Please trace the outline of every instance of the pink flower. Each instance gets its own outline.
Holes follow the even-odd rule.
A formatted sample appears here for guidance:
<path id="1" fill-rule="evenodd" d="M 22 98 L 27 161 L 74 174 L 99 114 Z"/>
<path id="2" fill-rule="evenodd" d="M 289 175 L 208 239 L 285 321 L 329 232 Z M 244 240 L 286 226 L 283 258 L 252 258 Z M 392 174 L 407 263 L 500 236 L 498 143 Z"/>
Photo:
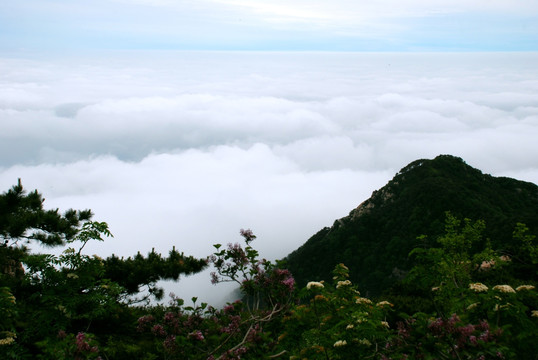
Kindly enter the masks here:
<path id="1" fill-rule="evenodd" d="M 90 346 L 86 340 L 85 334 L 83 332 L 79 332 L 76 337 L 76 343 L 77 349 L 79 352 L 90 351 Z"/>
<path id="2" fill-rule="evenodd" d="M 241 320 L 240 316 L 235 315 L 230 317 L 230 322 L 228 325 L 228 326 L 222 328 L 221 331 L 221 332 L 230 334 L 236 332 L 240 325 Z"/>
<path id="3" fill-rule="evenodd" d="M 166 322 L 170 322 L 174 320 L 175 318 L 175 314 L 171 312 L 167 312 L 164 317 L 164 319 Z"/>
<path id="4" fill-rule="evenodd" d="M 472 345 L 477 345 L 477 340 L 476 336 L 473 335 L 469 337 L 469 340 Z"/>
<path id="5" fill-rule="evenodd" d="M 166 334 L 166 333 L 162 325 L 161 324 L 157 324 L 153 326 L 151 330 L 153 334 L 157 335 L 158 336 L 165 336 Z"/>
<path id="6" fill-rule="evenodd" d="M 211 279 L 211 283 L 214 284 L 220 283 L 219 282 L 219 278 L 217 274 L 215 273 L 217 272 L 211 272 L 210 275 Z"/>
<path id="7" fill-rule="evenodd" d="M 204 337 L 201 331 L 199 330 L 197 330 L 189 334 L 189 337 L 196 340 L 200 341 L 204 340 Z"/>
<path id="8" fill-rule="evenodd" d="M 285 286 L 287 286 L 290 292 L 294 290 L 295 285 L 295 281 L 293 277 L 290 276 L 282 282 Z"/>
<path id="9" fill-rule="evenodd" d="M 242 235 L 247 243 L 248 243 L 255 239 L 256 237 L 251 229 L 241 229 L 240 231 L 241 237 Z"/>
<path id="10" fill-rule="evenodd" d="M 147 325 L 151 324 L 155 319 L 152 315 L 145 315 L 147 316 L 143 316 L 138 319 L 138 325 L 137 330 L 140 331 L 144 331 Z"/>
<path id="11" fill-rule="evenodd" d="M 167 337 L 163 343 L 164 348 L 169 351 L 172 351 L 176 346 L 176 342 L 175 344 L 176 337 L 173 335 L 171 335 Z"/>

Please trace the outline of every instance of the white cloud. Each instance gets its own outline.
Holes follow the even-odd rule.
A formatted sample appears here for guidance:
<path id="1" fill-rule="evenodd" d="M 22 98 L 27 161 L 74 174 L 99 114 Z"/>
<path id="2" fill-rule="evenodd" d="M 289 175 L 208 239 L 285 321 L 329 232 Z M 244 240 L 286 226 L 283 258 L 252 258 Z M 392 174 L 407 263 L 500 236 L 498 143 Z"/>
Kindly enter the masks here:
<path id="1" fill-rule="evenodd" d="M 445 154 L 460 156 L 471 165 L 494 175 L 512 176 L 537 183 L 538 125 L 536 54 L 382 54 L 129 52 L 123 55 L 107 54 L 105 62 L 100 57 L 30 60 L 0 59 L 0 106 L 0 188 L 5 190 L 21 178 L 25 187 L 42 191 L 48 207 L 93 209 L 98 220 L 108 221 L 116 238 L 87 248 L 91 253 L 131 255 L 138 250 L 167 252 L 172 246 L 201 258 L 210 254 L 214 243 L 239 241 L 238 229 L 251 227 L 259 237 L 257 244 L 263 257 L 276 258 L 287 255 L 320 229 L 343 216 L 387 182 L 400 169 L 413 160 Z M 206 278 L 188 281 L 197 284 L 210 281 Z"/>

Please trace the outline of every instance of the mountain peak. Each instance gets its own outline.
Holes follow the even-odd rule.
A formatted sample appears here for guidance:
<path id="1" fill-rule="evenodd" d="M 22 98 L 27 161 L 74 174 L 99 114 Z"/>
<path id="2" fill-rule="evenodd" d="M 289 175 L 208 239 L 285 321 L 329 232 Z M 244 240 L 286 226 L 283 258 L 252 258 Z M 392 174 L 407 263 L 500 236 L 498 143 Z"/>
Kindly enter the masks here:
<path id="1" fill-rule="evenodd" d="M 303 245 L 286 257 L 288 266 L 300 284 L 315 280 L 328 280 L 335 265 L 344 262 L 350 269 L 351 279 L 373 294 L 379 293 L 382 289 L 391 285 L 395 280 L 394 271 L 400 274 L 410 267 L 407 255 L 417 244 L 417 237 L 424 234 L 434 237 L 443 233 L 445 215 L 447 210 L 457 217 L 485 221 L 488 227 L 485 235 L 496 248 L 511 246 L 507 240 L 512 238 L 512 232 L 517 222 L 525 223 L 534 235 L 538 233 L 538 220 L 536 214 L 538 207 L 538 185 L 513 179 L 494 177 L 470 166 L 461 158 L 449 155 L 440 155 L 432 159 L 419 159 L 402 168 L 385 186 L 373 192 L 370 198 L 364 201 L 347 216 L 335 221 L 332 227 L 324 228 L 314 235 Z"/>
<path id="2" fill-rule="evenodd" d="M 394 201 L 395 193 L 397 193 L 400 187 L 406 186 L 409 178 L 432 176 L 443 177 L 450 177 L 462 172 L 472 173 L 476 176 L 483 175 L 481 171 L 473 168 L 465 163 L 462 158 L 449 155 L 440 155 L 432 160 L 428 159 L 420 159 L 412 162 L 403 168 L 382 188 L 373 192 L 370 198 L 361 203 L 358 207 L 352 210 L 349 215 L 353 219 L 370 213 L 377 204 L 382 206 L 389 202 Z"/>

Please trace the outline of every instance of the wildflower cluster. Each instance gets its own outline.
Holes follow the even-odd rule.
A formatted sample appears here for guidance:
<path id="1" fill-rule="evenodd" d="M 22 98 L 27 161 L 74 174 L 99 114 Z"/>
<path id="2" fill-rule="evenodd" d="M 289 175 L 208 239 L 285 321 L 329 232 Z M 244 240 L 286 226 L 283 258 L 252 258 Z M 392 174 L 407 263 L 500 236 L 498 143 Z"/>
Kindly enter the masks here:
<path id="1" fill-rule="evenodd" d="M 337 290 L 338 289 L 345 286 L 349 286 L 351 285 L 351 281 L 349 280 L 344 280 L 342 281 L 338 281 L 337 285 L 336 286 Z"/>
<path id="2" fill-rule="evenodd" d="M 307 286 L 305 287 L 309 290 L 315 288 L 324 288 L 324 286 L 322 282 L 318 282 L 312 281 L 313 282 L 308 282 Z"/>
<path id="3" fill-rule="evenodd" d="M 335 342 L 333 346 L 336 347 L 341 347 L 347 345 L 347 341 L 345 340 L 339 340 Z"/>
<path id="4" fill-rule="evenodd" d="M 79 332 L 76 336 L 76 343 L 77 353 L 83 354 L 84 353 L 98 353 L 99 351 L 98 347 L 96 345 L 92 345 L 90 344 L 91 338 L 88 338 L 86 334 L 82 332 Z"/>
<path id="5" fill-rule="evenodd" d="M 493 290 L 499 291 L 503 293 L 514 293 L 516 292 L 511 286 L 507 285 L 497 285 L 493 287 Z"/>
<path id="6" fill-rule="evenodd" d="M 219 310 L 207 305 L 206 303 L 196 304 L 197 298 L 192 298 L 193 306 L 185 306 L 184 301 L 170 293 L 172 299 L 164 314 L 159 318 L 152 315 L 141 316 L 138 320 L 138 332 L 153 334 L 157 343 L 161 343 L 167 358 L 174 359 L 238 359 L 248 353 L 256 352 L 256 345 L 265 340 L 261 319 L 256 321 L 245 312 L 246 306 L 241 300 L 231 303 Z"/>
<path id="7" fill-rule="evenodd" d="M 5 336 L 5 338 L 0 339 L 0 346 L 10 345 L 14 343 L 16 338 L 16 334 L 12 332 L 3 332 L 5 333 L 1 334 Z"/>
<path id="8" fill-rule="evenodd" d="M 78 332 L 77 334 L 69 333 L 62 329 L 57 332 L 57 333 L 55 342 L 44 342 L 37 344 L 40 346 L 42 353 L 46 355 L 44 358 L 83 360 L 82 359 L 102 360 L 98 343 L 94 335 L 83 332 Z"/>
<path id="9" fill-rule="evenodd" d="M 469 289 L 475 292 L 484 292 L 488 291 L 488 287 L 485 285 L 481 283 L 472 283 L 470 284 L 469 285 Z"/>
<path id="10" fill-rule="evenodd" d="M 193 306 L 185 306 L 184 301 L 170 294 L 172 300 L 166 312 L 159 317 L 149 314 L 138 319 L 138 330 L 143 333 L 151 333 L 157 342 L 161 343 L 167 358 L 176 359 L 236 359 L 248 357 L 256 358 L 270 351 L 275 344 L 269 340 L 269 333 L 275 330 L 281 316 L 286 313 L 295 292 L 295 281 L 290 272 L 275 265 L 265 259 L 259 260 L 258 253 L 250 244 L 256 238 L 252 231 L 242 229 L 240 233 L 244 238 L 246 245 L 244 249 L 240 244 L 229 244 L 225 249 L 219 244 L 215 245 L 216 251 L 208 260 L 216 269 L 211 275 L 213 285 L 222 282 L 236 282 L 246 297 L 244 301 L 237 300 L 218 310 L 204 303 L 196 305 L 197 298 L 192 298 Z"/>
<path id="11" fill-rule="evenodd" d="M 392 304 L 386 300 L 375 303 L 369 299 L 361 296 L 355 285 L 348 279 L 349 270 L 344 264 L 338 264 L 333 271 L 333 280 L 332 284 L 322 282 L 310 281 L 302 291 L 302 296 L 310 298 L 309 304 L 301 304 L 292 308 L 291 316 L 283 318 L 286 330 L 285 336 L 279 339 L 279 345 L 287 350 L 294 356 L 298 358 L 321 358 L 338 359 L 361 358 L 361 356 L 373 356 L 377 353 L 381 354 L 391 331 L 387 317 L 391 311 Z"/>
<path id="12" fill-rule="evenodd" d="M 516 291 L 530 291 L 535 289 L 535 286 L 531 285 L 521 285 L 517 287 L 516 286 Z"/>
<path id="13" fill-rule="evenodd" d="M 399 321 L 397 325 L 397 336 L 391 339 L 386 347 L 387 352 L 383 359 L 387 360 L 401 358 L 422 358 L 427 355 L 433 358 L 481 358 L 481 356 L 488 356 L 488 358 L 504 359 L 509 350 L 498 345 L 497 341 L 502 335 L 502 330 L 498 328 L 492 332 L 489 322 L 482 320 L 475 324 L 464 322 L 456 313 L 447 318 L 440 317 L 429 319 L 418 314 L 415 318 L 404 321 Z"/>
<path id="14" fill-rule="evenodd" d="M 277 305 L 282 306 L 291 301 L 295 288 L 295 280 L 289 271 L 278 266 L 265 259 L 258 260 L 259 253 L 249 244 L 257 237 L 249 230 L 241 229 L 240 233 L 244 238 L 246 245 L 244 249 L 239 243 L 233 244 L 229 243 L 226 249 L 221 249 L 222 245 L 218 244 L 214 245 L 217 251 L 208 258 L 209 262 L 214 265 L 216 270 L 211 273 L 211 280 L 213 284 L 217 284 L 221 282 L 236 282 L 244 293 L 248 296 L 253 298 L 255 304 L 265 303 L 273 306 Z"/>

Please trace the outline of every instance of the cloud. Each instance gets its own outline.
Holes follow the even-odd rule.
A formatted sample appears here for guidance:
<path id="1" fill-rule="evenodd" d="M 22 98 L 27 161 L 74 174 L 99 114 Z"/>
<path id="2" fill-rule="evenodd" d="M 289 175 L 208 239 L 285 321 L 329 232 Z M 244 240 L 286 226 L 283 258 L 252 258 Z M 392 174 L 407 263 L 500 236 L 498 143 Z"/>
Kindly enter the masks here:
<path id="1" fill-rule="evenodd" d="M 239 228 L 251 228 L 259 236 L 256 244 L 262 256 L 273 259 L 287 255 L 320 229 L 348 213 L 411 161 L 449 153 L 464 158 L 469 164 L 494 175 L 510 176 L 538 183 L 536 136 L 538 129 L 536 54 L 339 54 L 317 53 L 113 52 L 100 57 L 15 59 L 1 58 L 0 96 L 0 188 L 6 190 L 20 178 L 27 189 L 37 189 L 44 194 L 46 207 L 92 209 L 97 220 L 108 222 L 116 238 L 87 247 L 89 253 L 130 255 L 154 249 L 165 254 L 172 246 L 190 255 L 205 257 L 211 253 L 213 244 L 240 241 Z M 208 283 L 207 293 L 219 293 L 210 286 L 207 273 L 168 287 L 188 298 L 198 294 L 200 283 Z"/>
<path id="2" fill-rule="evenodd" d="M 240 242 L 239 228 L 251 228 L 258 236 L 255 245 L 263 257 L 273 260 L 287 255 L 322 227 L 343 216 L 357 205 L 357 199 L 367 198 L 375 188 L 383 185 L 392 176 L 386 171 L 371 172 L 343 170 L 303 172 L 295 164 L 284 157 L 275 155 L 267 145 L 255 144 L 247 150 L 224 145 L 206 151 L 190 150 L 176 153 L 150 155 L 139 162 L 125 162 L 113 157 L 102 157 L 90 160 L 63 164 L 44 164 L 37 166 L 15 166 L 0 172 L 0 183 L 5 190 L 20 177 L 27 189 L 38 189 L 45 195 L 47 208 L 61 208 L 92 209 L 96 220 L 107 221 L 115 237 L 103 243 L 89 244 L 84 250 L 90 254 L 131 256 L 138 251 L 145 253 L 154 250 L 166 254 L 173 246 L 186 254 L 204 258 L 213 252 L 212 244 L 219 243 Z M 210 284 L 209 273 L 205 272 L 188 281 L 168 284 L 166 289 L 186 298 L 196 295 L 205 300 L 218 304 L 230 289 L 219 287 L 217 293 Z"/>

